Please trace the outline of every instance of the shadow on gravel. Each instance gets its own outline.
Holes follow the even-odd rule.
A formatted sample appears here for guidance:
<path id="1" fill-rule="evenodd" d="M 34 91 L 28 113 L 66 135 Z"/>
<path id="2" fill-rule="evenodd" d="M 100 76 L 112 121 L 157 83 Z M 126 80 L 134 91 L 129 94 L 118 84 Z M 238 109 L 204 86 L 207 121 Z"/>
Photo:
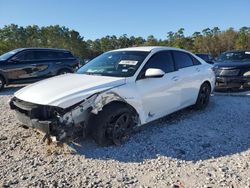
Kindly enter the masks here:
<path id="1" fill-rule="evenodd" d="M 0 92 L 0 96 L 12 95 L 17 91 L 23 87 L 25 86 L 23 85 L 19 85 L 17 86 L 10 86 L 6 87 L 1 91 Z"/>
<path id="2" fill-rule="evenodd" d="M 71 146 L 76 150 L 77 154 L 82 155 L 86 158 L 105 160 L 116 160 L 122 162 L 141 162 L 148 159 L 154 159 L 160 156 L 195 162 L 196 161 L 209 159 L 239 153 L 248 150 L 250 147 L 250 118 L 249 114 L 250 104 L 250 97 L 215 96 L 213 96 L 209 105 L 204 111 L 195 111 L 189 108 L 165 117 L 145 126 L 138 132 L 132 135 L 129 141 L 120 146 L 100 147 L 95 144 L 91 139 L 78 143 L 82 146 Z"/>

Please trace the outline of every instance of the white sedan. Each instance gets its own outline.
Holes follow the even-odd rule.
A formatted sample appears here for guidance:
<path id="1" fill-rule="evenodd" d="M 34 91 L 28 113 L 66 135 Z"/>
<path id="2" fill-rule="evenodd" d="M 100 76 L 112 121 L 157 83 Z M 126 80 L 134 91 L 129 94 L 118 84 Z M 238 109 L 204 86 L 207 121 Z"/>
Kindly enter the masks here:
<path id="1" fill-rule="evenodd" d="M 133 129 L 147 123 L 184 108 L 192 105 L 197 109 L 202 109 L 206 107 L 209 101 L 210 93 L 214 89 L 215 81 L 215 76 L 212 67 L 200 58 L 191 53 L 181 49 L 166 47 L 134 47 L 132 48 L 120 49 L 107 52 L 97 57 L 81 68 L 74 74 L 66 74 L 47 79 L 28 86 L 16 92 L 10 102 L 11 109 L 15 110 L 17 117 L 25 127 L 32 127 L 45 133 L 44 139 L 53 140 L 60 140 L 77 135 L 91 135 L 98 144 L 103 145 L 108 145 L 112 143 L 120 144 L 126 139 Z"/>

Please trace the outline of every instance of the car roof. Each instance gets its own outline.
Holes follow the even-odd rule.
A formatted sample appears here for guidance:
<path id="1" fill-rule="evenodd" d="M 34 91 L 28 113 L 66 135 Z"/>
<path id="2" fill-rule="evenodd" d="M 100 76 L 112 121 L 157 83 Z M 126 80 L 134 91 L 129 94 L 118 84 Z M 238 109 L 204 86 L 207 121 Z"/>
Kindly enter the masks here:
<path id="1" fill-rule="evenodd" d="M 134 47 L 124 48 L 113 50 L 111 51 L 140 51 L 149 52 L 153 51 L 168 50 L 174 50 L 183 51 L 187 52 L 187 51 L 177 48 L 162 46 L 143 46 L 141 47 Z"/>
<path id="2" fill-rule="evenodd" d="M 57 48 L 46 48 L 34 47 L 31 47 L 27 48 L 22 48 L 14 49 L 19 51 L 26 50 L 48 50 L 63 51 L 69 51 L 69 50 Z"/>

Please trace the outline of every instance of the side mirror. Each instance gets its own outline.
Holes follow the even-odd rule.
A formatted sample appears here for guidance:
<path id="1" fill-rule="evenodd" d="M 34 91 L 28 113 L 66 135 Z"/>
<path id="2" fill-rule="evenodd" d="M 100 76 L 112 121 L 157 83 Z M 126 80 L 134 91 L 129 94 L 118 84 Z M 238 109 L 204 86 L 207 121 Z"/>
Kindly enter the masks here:
<path id="1" fill-rule="evenodd" d="M 155 68 L 150 68 L 148 69 L 147 69 L 145 74 L 145 78 L 157 78 L 162 77 L 165 73 L 163 70 Z"/>

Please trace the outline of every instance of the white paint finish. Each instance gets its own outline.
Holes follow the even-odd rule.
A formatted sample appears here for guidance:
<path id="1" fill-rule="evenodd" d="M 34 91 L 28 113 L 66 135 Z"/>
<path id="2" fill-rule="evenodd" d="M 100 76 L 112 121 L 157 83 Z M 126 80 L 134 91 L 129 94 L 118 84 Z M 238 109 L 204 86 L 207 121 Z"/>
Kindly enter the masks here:
<path id="1" fill-rule="evenodd" d="M 156 46 L 143 46 L 141 47 L 136 47 L 124 48 L 113 50 L 111 51 L 141 51 L 150 52 L 150 51 L 154 52 L 162 50 L 172 50 L 183 51 L 187 52 L 186 51 L 181 49 L 172 47 Z"/>
<path id="2" fill-rule="evenodd" d="M 56 106 L 64 108 L 68 107 L 77 103 L 96 93 L 101 97 L 107 90 L 116 94 L 123 98 L 126 102 L 135 108 L 140 118 L 141 124 L 143 124 L 156 119 L 173 112 L 190 105 L 193 105 L 196 101 L 201 84 L 205 81 L 210 81 L 213 90 L 215 82 L 215 76 L 210 65 L 198 57 L 194 55 L 202 63 L 201 65 L 184 68 L 170 73 L 166 73 L 162 78 L 146 78 L 142 80 L 136 80 L 140 71 L 150 57 L 155 53 L 162 50 L 177 50 L 187 52 L 180 49 L 165 47 L 136 47 L 134 48 L 120 49 L 115 51 L 123 50 L 128 51 L 151 51 L 133 77 L 124 78 L 74 74 L 68 74 L 55 77 L 30 85 L 18 91 L 15 95 L 18 98 L 25 101 L 38 104 Z"/>
<path id="3" fill-rule="evenodd" d="M 64 108 L 68 107 L 83 100 L 89 96 L 98 92 L 106 90 L 120 85 L 125 84 L 125 78 L 111 77 L 99 76 L 79 74 L 66 74 L 47 79 L 28 86 L 22 89 L 15 93 L 15 96 L 20 99 L 26 101 L 33 103 L 44 105 L 58 106 Z"/>
<path id="4" fill-rule="evenodd" d="M 172 112 L 179 108 L 181 99 L 180 93 L 179 82 L 174 81 L 173 78 L 177 74 L 174 72 L 166 74 L 163 77 L 159 78 L 147 78 L 140 80 L 136 81 L 135 85 L 136 92 L 142 102 L 143 108 L 146 116 L 148 116 L 146 122 L 150 121 L 151 120 L 156 119 L 164 115 Z"/>

